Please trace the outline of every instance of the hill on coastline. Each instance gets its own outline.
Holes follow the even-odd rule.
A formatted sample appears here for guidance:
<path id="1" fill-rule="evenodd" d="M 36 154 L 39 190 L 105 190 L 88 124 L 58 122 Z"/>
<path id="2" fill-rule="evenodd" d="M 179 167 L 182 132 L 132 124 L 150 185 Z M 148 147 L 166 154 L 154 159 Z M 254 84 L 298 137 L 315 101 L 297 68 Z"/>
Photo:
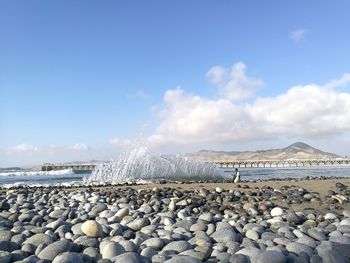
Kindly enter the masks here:
<path id="1" fill-rule="evenodd" d="M 325 152 L 315 148 L 305 143 L 297 142 L 292 144 L 287 147 L 279 149 L 260 150 L 254 151 L 221 151 L 203 150 L 193 153 L 187 154 L 191 158 L 196 159 L 204 161 L 213 161 L 218 160 L 222 161 L 247 160 L 280 160 L 303 159 L 329 159 L 340 158 L 342 157 L 333 153 Z"/>

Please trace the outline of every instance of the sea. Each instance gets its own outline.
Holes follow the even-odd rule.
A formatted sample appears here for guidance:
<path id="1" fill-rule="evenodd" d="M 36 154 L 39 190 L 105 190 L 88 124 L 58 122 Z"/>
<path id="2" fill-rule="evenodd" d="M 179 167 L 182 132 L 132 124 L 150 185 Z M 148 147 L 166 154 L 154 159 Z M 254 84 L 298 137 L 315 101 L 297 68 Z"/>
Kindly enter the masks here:
<path id="1" fill-rule="evenodd" d="M 259 180 L 280 179 L 291 178 L 296 179 L 308 177 L 350 177 L 350 165 L 346 166 L 321 166 L 299 167 L 293 167 L 255 168 L 240 168 L 239 170 L 242 180 L 250 181 Z M 68 168 L 67 170 L 53 171 L 14 171 L 0 172 L 0 187 L 23 186 L 40 186 L 59 185 L 66 186 L 83 184 L 83 179 L 91 175 L 91 172 L 77 174 Z M 232 179 L 233 169 L 219 169 L 218 167 L 217 174 L 213 178 L 213 180 L 217 180 L 224 179 L 228 180 Z M 143 183 L 152 182 L 146 180 Z M 201 180 L 201 177 L 196 179 Z"/>

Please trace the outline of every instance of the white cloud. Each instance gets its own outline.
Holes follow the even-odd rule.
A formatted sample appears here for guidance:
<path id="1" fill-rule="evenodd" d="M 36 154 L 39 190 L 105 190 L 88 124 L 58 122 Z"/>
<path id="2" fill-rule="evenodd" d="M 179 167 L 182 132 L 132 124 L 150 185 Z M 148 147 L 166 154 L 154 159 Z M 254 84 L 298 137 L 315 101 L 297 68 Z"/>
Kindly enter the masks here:
<path id="1" fill-rule="evenodd" d="M 82 143 L 79 143 L 75 144 L 70 147 L 69 148 L 76 151 L 85 151 L 89 149 L 89 148 L 86 144 Z"/>
<path id="2" fill-rule="evenodd" d="M 349 73 L 344 73 L 340 79 L 335 79 L 330 81 L 324 85 L 326 89 L 327 88 L 331 89 L 347 86 L 350 84 L 350 75 Z"/>
<path id="3" fill-rule="evenodd" d="M 295 42 L 300 42 L 303 38 L 304 40 L 305 35 L 307 32 L 307 30 L 305 29 L 298 29 L 296 30 L 291 32 L 289 36 L 291 40 L 292 39 Z"/>
<path id="4" fill-rule="evenodd" d="M 250 103 L 237 103 L 224 97 L 216 99 L 206 98 L 187 93 L 179 87 L 175 89 L 166 91 L 164 98 L 164 106 L 158 113 L 160 122 L 153 135 L 148 138 L 150 143 L 157 146 L 173 144 L 182 145 L 222 145 L 227 143 L 276 138 L 284 136 L 296 138 L 310 138 L 335 135 L 350 130 L 350 93 L 340 92 L 335 88 L 350 84 L 349 74 L 344 74 L 341 79 L 331 81 L 322 86 L 313 84 L 293 87 L 276 97 L 259 98 Z M 217 66 L 212 73 L 208 73 L 209 77 L 213 76 L 214 82 L 221 80 L 221 69 Z"/>
<path id="5" fill-rule="evenodd" d="M 218 88 L 220 96 L 231 101 L 237 101 L 244 100 L 249 98 L 254 97 L 256 90 L 264 85 L 263 81 L 258 79 L 253 78 L 246 75 L 246 67 L 244 63 L 238 62 L 232 66 L 232 68 L 225 69 L 224 67 L 220 66 L 214 66 L 207 72 L 207 76 L 210 82 L 214 84 Z"/>
<path id="6" fill-rule="evenodd" d="M 11 148 L 8 152 L 9 154 L 20 153 L 33 154 L 33 153 L 38 151 L 39 149 L 38 147 L 30 144 L 29 144 L 24 143 L 20 144 Z"/>

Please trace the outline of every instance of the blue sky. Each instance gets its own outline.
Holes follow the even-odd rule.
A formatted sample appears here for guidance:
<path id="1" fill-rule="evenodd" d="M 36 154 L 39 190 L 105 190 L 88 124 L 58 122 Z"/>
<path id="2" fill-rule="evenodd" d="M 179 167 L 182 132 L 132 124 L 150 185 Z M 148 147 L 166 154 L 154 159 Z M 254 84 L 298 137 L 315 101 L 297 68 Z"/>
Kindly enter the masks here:
<path id="1" fill-rule="evenodd" d="M 350 116 L 342 113 L 350 107 L 347 102 L 350 88 L 347 74 L 350 70 L 349 0 L 335 1 L 106 1 L 0 1 L 0 166 L 41 163 L 45 161 L 66 161 L 70 159 L 104 159 L 112 157 L 125 141 L 136 136 L 140 127 L 146 125 L 145 138 L 160 151 L 191 151 L 205 148 L 234 150 L 279 147 L 298 140 L 303 140 L 323 149 L 346 155 L 350 146 Z M 293 119 L 292 113 L 280 110 L 277 98 L 283 94 L 288 94 L 285 101 L 293 105 L 295 98 L 287 91 L 298 85 L 305 87 L 298 94 L 302 102 L 304 94 L 319 95 L 319 100 L 310 104 L 324 103 L 322 97 L 335 95 L 333 104 L 328 106 L 326 112 L 316 105 L 311 112 L 320 119 L 310 118 L 305 121 L 315 120 L 315 126 L 309 127 L 303 123 L 289 124 L 280 121 L 285 116 Z M 203 118 L 214 112 L 232 112 L 224 118 L 228 123 L 210 121 Z M 321 92 L 330 81 L 335 79 L 342 80 L 342 84 L 326 94 Z M 209 73 L 215 66 L 226 75 L 216 82 Z M 261 109 L 261 98 L 275 98 Z M 263 115 L 264 123 L 256 123 L 255 118 L 258 111 Z M 266 109 L 273 109 L 281 114 L 270 118 Z M 249 91 L 247 96 L 231 97 L 233 93 Z M 317 84 L 317 90 L 308 92 L 307 85 Z M 330 121 L 336 112 L 341 112 L 336 121 Z M 219 102 L 226 99 L 227 105 L 226 111 Z M 238 131 L 246 130 L 245 134 L 235 137 Z M 195 139 L 203 136 L 203 130 L 208 139 Z M 309 110 L 306 104 L 300 112 Z M 172 95 L 176 90 L 183 94 Z M 256 129 L 265 126 L 264 132 Z M 209 112 L 201 111 L 202 106 Z"/>

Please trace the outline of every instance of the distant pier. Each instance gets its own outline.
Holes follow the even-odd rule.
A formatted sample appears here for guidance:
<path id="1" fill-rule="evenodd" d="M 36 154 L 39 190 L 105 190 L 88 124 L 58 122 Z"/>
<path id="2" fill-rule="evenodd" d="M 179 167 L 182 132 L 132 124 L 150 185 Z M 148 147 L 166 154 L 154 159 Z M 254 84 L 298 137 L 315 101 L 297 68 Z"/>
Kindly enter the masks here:
<path id="1" fill-rule="evenodd" d="M 94 170 L 96 166 L 96 164 L 92 164 L 86 163 L 88 164 L 46 164 L 42 165 L 41 170 L 44 171 L 54 171 L 67 169 L 71 169 L 76 173 L 90 172 Z"/>
<path id="2" fill-rule="evenodd" d="M 217 166 L 221 168 L 261 168 L 284 167 L 294 167 L 317 166 L 331 166 L 350 165 L 350 158 L 343 158 L 341 159 L 311 159 L 289 160 L 246 160 L 224 161 L 213 161 Z"/>
<path id="3" fill-rule="evenodd" d="M 344 158 L 340 159 L 311 159 L 289 160 L 245 160 L 223 161 L 218 160 L 210 162 L 208 160 L 207 163 L 214 163 L 220 168 L 262 168 L 285 167 L 296 167 L 319 166 L 333 166 L 350 165 L 350 158 Z M 42 165 L 41 170 L 44 171 L 51 171 L 67 169 L 72 169 L 76 173 L 80 173 L 92 171 L 95 169 L 96 165 L 97 164 L 86 163 L 82 164 L 46 164 Z"/>

